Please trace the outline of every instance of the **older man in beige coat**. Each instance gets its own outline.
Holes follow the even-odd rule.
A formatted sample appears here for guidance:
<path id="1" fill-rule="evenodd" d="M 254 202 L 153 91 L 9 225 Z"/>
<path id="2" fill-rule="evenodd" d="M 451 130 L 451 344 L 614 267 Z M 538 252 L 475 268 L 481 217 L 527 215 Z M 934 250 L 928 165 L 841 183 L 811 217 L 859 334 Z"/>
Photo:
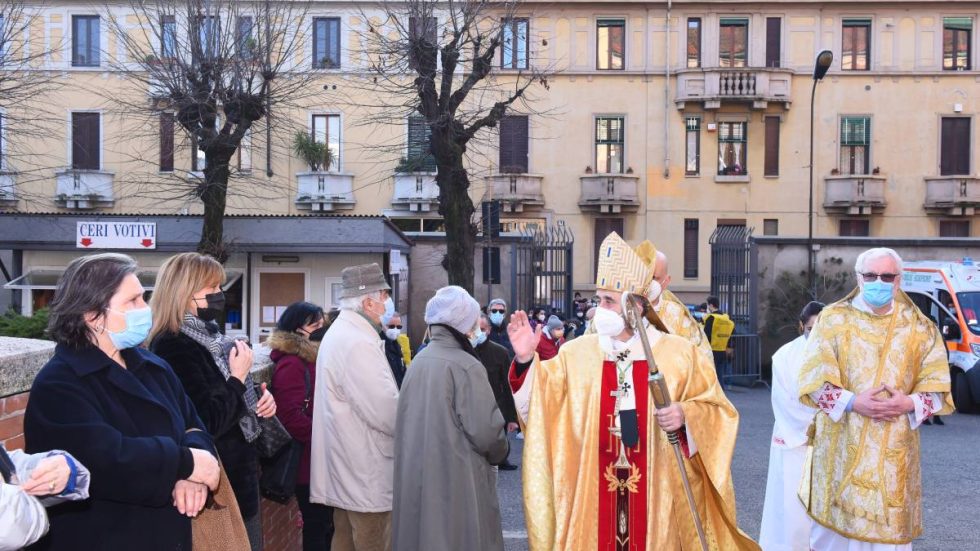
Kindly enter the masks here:
<path id="1" fill-rule="evenodd" d="M 388 285 L 379 266 L 372 264 L 345 268 L 342 273 L 341 312 L 324 337 L 318 352 L 312 436 L 310 498 L 312 502 L 334 507 L 335 530 L 331 548 L 335 551 L 380 551 L 390 549 L 390 530 L 393 484 L 395 424 L 399 393 L 383 349 L 380 320 L 385 313 L 393 311 Z"/>

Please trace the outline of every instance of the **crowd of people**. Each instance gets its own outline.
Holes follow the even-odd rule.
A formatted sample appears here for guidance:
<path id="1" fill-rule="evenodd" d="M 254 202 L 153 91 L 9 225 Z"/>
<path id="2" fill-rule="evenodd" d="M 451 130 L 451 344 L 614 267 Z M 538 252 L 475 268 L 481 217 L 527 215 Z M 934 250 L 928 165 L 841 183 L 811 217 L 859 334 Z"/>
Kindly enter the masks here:
<path id="1" fill-rule="evenodd" d="M 759 549 L 738 527 L 730 469 L 739 416 L 722 389 L 730 384 L 733 324 L 714 296 L 693 312 L 669 291 L 668 259 L 648 241 L 633 249 L 614 233 L 604 241 L 593 299 L 576 294 L 570 317 L 551 310 L 511 311 L 504 299 L 492 299 L 484 308 L 460 286 L 441 287 L 425 304 L 425 340 L 414 355 L 382 269 L 373 263 L 343 269 L 339 308 L 329 311 L 306 301 L 286 307 L 266 343 L 274 366 L 270 385 L 252 380 L 254 357 L 249 341 L 222 334 L 224 268 L 216 259 L 196 253 L 175 254 L 162 265 L 149 305 L 132 258 L 112 253 L 79 257 L 65 269 L 51 306 L 48 331 L 57 349 L 35 380 L 24 421 L 26 452 L 0 450 L 0 549 L 203 549 L 262 549 L 260 495 L 296 500 L 303 516 L 303 550 L 503 550 L 496 473 L 519 468 L 510 461 L 510 433 L 524 437 L 524 494 L 530 549 L 574 551 L 628 540 L 641 549 L 695 548 L 700 540 L 718 549 Z M 872 249 L 857 259 L 858 287 L 840 303 L 810 303 L 800 315 L 801 336 L 773 356 L 773 407 L 775 418 L 761 541 L 763 549 L 906 550 L 922 530 L 917 426 L 952 409 L 942 336 L 898 288 L 902 259 L 889 249 Z M 266 475 L 283 471 L 274 490 Z M 882 492 L 862 491 L 874 483 Z"/>

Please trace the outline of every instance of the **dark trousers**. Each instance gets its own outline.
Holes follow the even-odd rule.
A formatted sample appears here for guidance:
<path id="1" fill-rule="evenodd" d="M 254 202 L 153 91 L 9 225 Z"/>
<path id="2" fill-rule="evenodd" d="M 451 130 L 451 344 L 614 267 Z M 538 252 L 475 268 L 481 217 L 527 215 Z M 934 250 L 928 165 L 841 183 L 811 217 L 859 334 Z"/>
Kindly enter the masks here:
<path id="1" fill-rule="evenodd" d="M 732 377 L 731 360 L 727 355 L 725 351 L 713 351 L 713 356 L 718 380 L 720 384 L 727 388 L 732 383 L 731 379 Z"/>
<path id="2" fill-rule="evenodd" d="M 333 520 L 333 508 L 320 504 L 310 503 L 310 485 L 297 485 L 295 491 L 296 498 L 303 518 L 303 551 L 330 551 L 334 529 Z"/>

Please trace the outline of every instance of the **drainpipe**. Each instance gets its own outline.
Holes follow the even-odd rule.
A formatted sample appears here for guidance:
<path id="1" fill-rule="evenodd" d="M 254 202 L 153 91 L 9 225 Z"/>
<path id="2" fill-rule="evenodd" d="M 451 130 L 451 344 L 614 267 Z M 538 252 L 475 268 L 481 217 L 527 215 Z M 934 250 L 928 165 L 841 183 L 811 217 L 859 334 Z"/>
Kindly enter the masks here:
<path id="1" fill-rule="evenodd" d="M 670 62 L 671 64 L 670 43 L 672 0 L 668 0 L 667 5 L 666 21 L 665 44 L 665 74 L 666 80 L 664 92 L 664 174 L 664 179 L 670 179 L 670 114 L 669 110 L 670 96 L 671 73 Z"/>

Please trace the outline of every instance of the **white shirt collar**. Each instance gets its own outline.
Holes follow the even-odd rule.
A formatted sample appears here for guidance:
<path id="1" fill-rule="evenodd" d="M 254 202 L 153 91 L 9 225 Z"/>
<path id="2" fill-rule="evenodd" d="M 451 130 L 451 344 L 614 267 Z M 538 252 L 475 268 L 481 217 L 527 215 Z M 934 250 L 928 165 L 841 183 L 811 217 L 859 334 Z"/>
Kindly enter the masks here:
<path id="1" fill-rule="evenodd" d="M 852 305 L 858 310 L 872 315 L 883 316 L 891 314 L 895 303 L 894 299 L 889 303 L 887 311 L 881 314 L 875 313 L 872 308 L 859 292 L 852 301 Z"/>

